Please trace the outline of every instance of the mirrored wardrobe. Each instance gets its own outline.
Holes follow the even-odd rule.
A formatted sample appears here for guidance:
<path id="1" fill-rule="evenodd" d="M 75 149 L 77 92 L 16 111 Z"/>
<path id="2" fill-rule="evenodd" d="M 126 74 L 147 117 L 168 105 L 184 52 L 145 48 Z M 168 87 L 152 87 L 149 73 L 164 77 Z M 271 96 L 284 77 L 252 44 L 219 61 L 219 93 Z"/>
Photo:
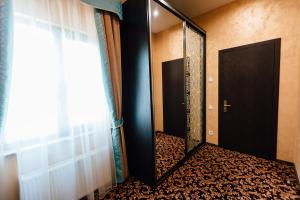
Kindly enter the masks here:
<path id="1" fill-rule="evenodd" d="M 175 170 L 196 150 L 200 148 L 205 142 L 205 32 L 166 2 L 161 0 L 128 0 L 123 6 L 124 18 L 121 28 L 122 50 L 123 98 L 123 111 L 125 135 L 129 171 L 131 175 L 150 185 L 156 185 Z"/>

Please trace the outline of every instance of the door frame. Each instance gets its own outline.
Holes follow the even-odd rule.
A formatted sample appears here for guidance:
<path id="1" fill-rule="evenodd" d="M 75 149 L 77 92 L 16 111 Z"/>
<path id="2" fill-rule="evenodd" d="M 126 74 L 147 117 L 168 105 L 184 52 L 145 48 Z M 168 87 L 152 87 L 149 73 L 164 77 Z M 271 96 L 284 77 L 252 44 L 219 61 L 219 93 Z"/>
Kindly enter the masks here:
<path id="1" fill-rule="evenodd" d="M 229 52 L 234 51 L 238 49 L 244 49 L 249 48 L 256 47 L 268 44 L 274 44 L 274 59 L 273 84 L 273 105 L 274 113 L 272 116 L 272 123 L 271 127 L 274 138 L 272 139 L 276 142 L 273 145 L 274 152 L 274 156 L 273 160 L 275 160 L 277 156 L 277 140 L 278 130 L 277 132 L 278 126 L 278 109 L 279 93 L 280 71 L 280 62 L 281 38 L 275 38 L 277 39 L 273 39 L 265 41 L 249 44 L 235 47 L 221 50 L 219 50 L 218 69 L 218 109 L 218 146 L 222 147 L 223 146 L 221 141 L 222 135 L 221 130 L 222 128 L 221 117 L 223 113 L 223 94 L 222 96 L 223 85 L 220 85 L 222 78 L 222 54 L 226 52 Z"/>

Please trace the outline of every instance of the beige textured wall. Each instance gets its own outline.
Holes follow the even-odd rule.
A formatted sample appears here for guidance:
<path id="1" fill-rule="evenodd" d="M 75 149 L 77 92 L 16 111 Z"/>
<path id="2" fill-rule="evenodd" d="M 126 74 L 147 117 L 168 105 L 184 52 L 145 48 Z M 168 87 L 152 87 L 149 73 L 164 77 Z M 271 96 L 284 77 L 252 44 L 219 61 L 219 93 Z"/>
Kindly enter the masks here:
<path id="1" fill-rule="evenodd" d="M 299 112 L 300 104 L 299 84 L 300 72 L 300 0 L 238 0 L 236 1 L 196 18 L 196 23 L 207 31 L 207 74 L 214 78 L 214 83 L 207 83 L 207 104 L 213 104 L 214 110 L 207 110 L 207 131 L 212 130 L 216 133 L 212 136 L 207 135 L 207 142 L 218 144 L 218 50 L 246 44 L 277 38 L 281 37 L 281 58 L 280 83 L 278 129 L 277 154 L 278 159 L 295 162 L 299 175 L 300 171 L 300 116 Z M 162 121 L 157 118 L 156 125 L 157 129 L 162 129 L 162 124 L 158 121 Z M 163 116 L 158 110 L 155 116 Z M 167 40 L 161 42 L 163 45 Z M 177 48 L 170 48 L 175 51 Z M 164 38 L 169 38 L 165 34 Z"/>
<path id="2" fill-rule="evenodd" d="M 207 31 L 207 75 L 211 75 L 216 80 L 212 83 L 207 83 L 207 104 L 211 104 L 216 108 L 213 110 L 207 110 L 207 130 L 212 130 L 216 133 L 212 136 L 207 135 L 207 142 L 218 144 L 218 50 L 276 38 L 281 38 L 281 58 L 280 81 L 279 114 L 278 129 L 277 158 L 279 159 L 293 162 L 295 153 L 295 138 L 300 120 L 296 110 L 299 101 L 297 93 L 299 92 L 298 88 L 300 51 L 299 37 L 300 31 L 300 0 L 238 0 L 201 16 L 196 19 L 197 24 L 198 24 Z"/>
<path id="3" fill-rule="evenodd" d="M 152 34 L 152 80 L 154 107 L 154 122 L 155 130 L 163 131 L 163 110 L 162 87 L 162 62 L 176 59 L 183 58 L 183 31 L 182 24 L 179 24 L 157 34 Z"/>
<path id="4" fill-rule="evenodd" d="M 213 111 L 207 109 L 207 131 L 212 130 L 216 133 L 212 136 L 207 135 L 207 142 L 218 144 L 218 50 L 276 38 L 281 38 L 281 57 L 279 107 L 278 126 L 277 157 L 278 159 L 295 162 L 296 156 L 300 157 L 300 141 L 297 147 L 296 140 L 297 134 L 300 134 L 300 115 L 296 110 L 300 105 L 299 83 L 300 75 L 300 19 L 300 0 L 238 0 L 236 1 L 196 18 L 196 23 L 207 31 L 207 75 L 214 77 L 214 83 L 207 83 L 207 105 L 211 103 L 214 107 Z M 178 51 L 182 52 L 182 46 L 173 43 L 175 35 L 182 31 L 180 25 L 168 30 L 154 36 L 154 45 L 155 49 L 162 48 L 166 49 L 163 54 L 159 53 L 157 60 L 155 52 L 153 61 L 154 65 L 154 74 L 158 74 L 157 77 L 161 77 L 160 71 L 155 71 L 159 68 L 156 62 L 178 58 L 175 52 Z M 158 117 L 162 115 L 160 99 L 155 100 L 156 106 L 155 122 L 158 129 L 162 128 L 162 120 Z M 156 90 L 160 93 L 159 86 L 155 85 Z M 297 159 L 298 165 L 300 169 L 300 158 Z M 161 80 L 154 80 L 154 82 L 161 82 Z M 169 56 L 166 50 L 171 51 Z M 171 47 L 172 43 L 175 47 Z"/>

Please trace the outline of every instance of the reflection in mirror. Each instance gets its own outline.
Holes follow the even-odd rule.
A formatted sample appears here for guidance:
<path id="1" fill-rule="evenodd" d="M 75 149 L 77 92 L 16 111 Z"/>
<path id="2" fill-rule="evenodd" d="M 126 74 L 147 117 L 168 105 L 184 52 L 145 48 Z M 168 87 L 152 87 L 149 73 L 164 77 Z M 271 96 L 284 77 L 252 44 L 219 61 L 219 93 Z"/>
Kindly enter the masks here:
<path id="1" fill-rule="evenodd" d="M 185 28 L 185 56 L 186 60 L 185 67 L 186 73 L 186 93 L 187 115 L 187 150 L 188 152 L 195 148 L 198 145 L 202 143 L 203 139 L 204 123 L 203 125 L 204 119 L 203 112 L 205 108 L 204 101 L 204 62 L 203 58 L 204 58 L 203 44 L 204 38 L 197 32 L 193 28 L 186 25 Z"/>
<path id="2" fill-rule="evenodd" d="M 185 108 L 184 71 L 183 46 L 183 24 L 181 20 L 155 2 L 151 0 L 151 36 L 152 74 L 152 87 L 154 114 L 154 122 L 156 149 L 156 174 L 158 179 L 163 175 L 179 161 L 185 157 L 186 116 Z"/>

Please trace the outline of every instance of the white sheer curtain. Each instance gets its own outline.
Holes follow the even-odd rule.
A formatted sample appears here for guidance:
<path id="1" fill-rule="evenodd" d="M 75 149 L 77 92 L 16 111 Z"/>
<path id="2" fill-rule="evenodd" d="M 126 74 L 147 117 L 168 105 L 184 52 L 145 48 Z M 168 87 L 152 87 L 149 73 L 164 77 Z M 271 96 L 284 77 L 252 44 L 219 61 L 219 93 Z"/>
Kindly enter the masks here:
<path id="1" fill-rule="evenodd" d="M 21 194 L 21 199 L 32 200 L 65 200 L 78 199 L 88 195 L 93 199 L 93 193 L 97 188 L 101 194 L 113 185 L 115 180 L 113 154 L 111 142 L 110 120 L 102 83 L 100 57 L 94 20 L 93 9 L 82 4 L 77 0 L 13 0 L 14 12 L 14 35 L 13 64 L 7 117 L 4 137 L 2 141 L 3 148 L 5 154 L 16 153 L 18 164 L 18 172 Z"/>

